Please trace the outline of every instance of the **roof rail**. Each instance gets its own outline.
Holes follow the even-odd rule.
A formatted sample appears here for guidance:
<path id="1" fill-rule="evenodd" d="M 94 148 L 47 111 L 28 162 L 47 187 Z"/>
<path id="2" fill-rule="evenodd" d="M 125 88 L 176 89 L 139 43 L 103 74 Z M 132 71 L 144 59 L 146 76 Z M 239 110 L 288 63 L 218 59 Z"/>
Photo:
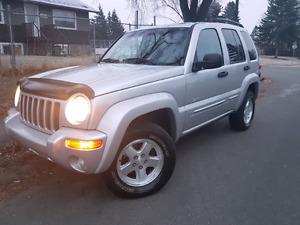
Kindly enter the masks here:
<path id="1" fill-rule="evenodd" d="M 211 21 L 210 22 L 222 23 L 234 25 L 244 28 L 244 26 L 238 22 L 231 20 L 225 17 L 224 17 L 220 16 L 222 17 L 217 17 Z"/>

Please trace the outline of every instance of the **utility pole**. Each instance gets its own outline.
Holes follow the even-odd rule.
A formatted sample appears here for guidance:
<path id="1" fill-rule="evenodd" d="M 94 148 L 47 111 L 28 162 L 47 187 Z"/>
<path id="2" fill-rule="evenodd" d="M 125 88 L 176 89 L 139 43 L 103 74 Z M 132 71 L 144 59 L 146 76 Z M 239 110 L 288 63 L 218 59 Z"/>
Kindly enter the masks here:
<path id="1" fill-rule="evenodd" d="M 238 20 L 239 12 L 239 0 L 236 0 L 236 10 L 235 8 L 236 12 L 236 19 Z M 237 21 L 237 22 L 238 22 L 238 21 Z"/>
<path id="2" fill-rule="evenodd" d="M 15 48 L 15 46 L 13 34 L 12 22 L 11 13 L 11 9 L 10 5 L 7 6 L 8 16 L 9 29 L 10 41 L 10 54 L 11 52 L 10 56 L 11 54 L 10 60 L 12 68 L 15 68 L 16 66 Z"/>
<path id="3" fill-rule="evenodd" d="M 140 28 L 139 27 L 139 13 L 137 9 L 136 12 L 136 16 L 135 20 L 136 24 L 136 29 Z"/>
<path id="4" fill-rule="evenodd" d="M 154 26 L 156 26 L 156 16 L 154 16 Z"/>

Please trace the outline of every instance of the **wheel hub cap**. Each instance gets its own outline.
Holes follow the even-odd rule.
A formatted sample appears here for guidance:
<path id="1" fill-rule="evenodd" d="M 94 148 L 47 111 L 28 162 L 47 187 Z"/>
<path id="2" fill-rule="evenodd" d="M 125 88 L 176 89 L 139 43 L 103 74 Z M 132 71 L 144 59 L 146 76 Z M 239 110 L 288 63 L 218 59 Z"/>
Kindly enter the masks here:
<path id="1" fill-rule="evenodd" d="M 254 106 L 253 105 L 253 101 L 250 99 L 248 99 L 248 100 L 245 107 L 244 112 L 244 120 L 245 124 L 248 124 L 246 125 L 250 124 L 250 123 L 252 119 Z"/>
<path id="2" fill-rule="evenodd" d="M 128 185 L 136 187 L 144 186 L 150 183 L 158 177 L 163 167 L 164 159 L 163 151 L 159 145 L 155 141 L 148 139 L 141 139 L 130 142 L 126 147 L 122 149 L 118 158 L 117 165 L 117 171 L 118 175 L 122 181 Z"/>

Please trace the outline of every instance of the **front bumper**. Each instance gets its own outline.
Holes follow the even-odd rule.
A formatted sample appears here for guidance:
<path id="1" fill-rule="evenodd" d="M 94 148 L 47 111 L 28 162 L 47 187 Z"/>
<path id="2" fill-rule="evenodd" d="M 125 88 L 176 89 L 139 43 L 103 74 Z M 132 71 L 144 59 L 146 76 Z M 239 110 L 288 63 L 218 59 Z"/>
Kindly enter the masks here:
<path id="1" fill-rule="evenodd" d="M 7 117 L 4 121 L 6 131 L 9 136 L 33 152 L 66 168 L 75 170 L 79 172 L 91 174 L 95 173 L 101 161 L 106 141 L 106 136 L 105 134 L 95 130 L 90 130 L 92 131 L 67 128 L 61 128 L 51 135 L 36 130 L 24 124 L 21 120 L 18 112 L 14 109 L 11 109 Z M 91 151 L 85 151 L 73 150 L 65 147 L 64 142 L 66 139 L 87 140 L 103 140 L 104 144 L 101 148 Z"/>

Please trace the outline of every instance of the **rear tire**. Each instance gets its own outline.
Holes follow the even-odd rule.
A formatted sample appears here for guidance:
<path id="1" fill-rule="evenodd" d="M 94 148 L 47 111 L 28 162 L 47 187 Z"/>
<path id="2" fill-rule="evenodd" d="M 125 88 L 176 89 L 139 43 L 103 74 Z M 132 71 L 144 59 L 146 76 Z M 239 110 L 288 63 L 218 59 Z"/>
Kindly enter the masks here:
<path id="1" fill-rule="evenodd" d="M 106 183 L 113 193 L 121 197 L 134 198 L 143 197 L 154 193 L 161 189 L 166 184 L 173 172 L 175 165 L 176 158 L 175 153 L 175 146 L 174 142 L 168 133 L 164 129 L 157 125 L 152 123 L 147 123 L 137 126 L 130 129 L 123 139 L 121 146 L 110 169 L 105 173 Z"/>
<path id="2" fill-rule="evenodd" d="M 248 91 L 242 104 L 238 110 L 238 111 L 234 113 L 229 116 L 229 121 L 232 129 L 234 130 L 241 131 L 245 131 L 249 129 L 251 125 L 252 121 L 254 117 L 255 111 L 255 96 L 253 92 L 252 91 Z"/>

